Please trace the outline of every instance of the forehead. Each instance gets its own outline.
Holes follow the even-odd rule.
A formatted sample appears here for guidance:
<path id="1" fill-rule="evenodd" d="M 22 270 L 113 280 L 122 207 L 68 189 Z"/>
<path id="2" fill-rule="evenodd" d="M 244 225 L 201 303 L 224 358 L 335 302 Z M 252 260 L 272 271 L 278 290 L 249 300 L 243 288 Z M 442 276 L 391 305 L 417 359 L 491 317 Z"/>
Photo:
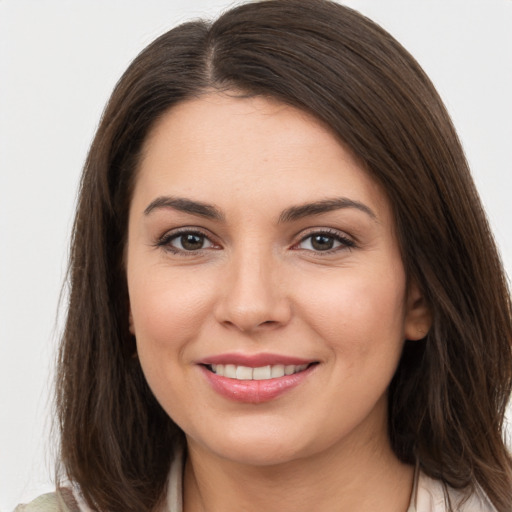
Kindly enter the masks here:
<path id="1" fill-rule="evenodd" d="M 326 144 L 342 147 L 341 143 L 327 125 L 306 112 L 280 102 L 275 99 L 261 96 L 246 97 L 229 92 L 208 93 L 197 98 L 179 103 L 166 112 L 155 124 L 147 136 L 143 149 L 143 158 L 163 143 L 169 143 L 169 149 L 179 144 L 191 146 L 196 143 L 195 152 L 201 150 L 210 152 L 213 156 L 217 150 L 222 151 L 228 147 L 257 147 L 262 157 L 271 152 L 274 157 L 279 153 L 284 154 L 293 145 L 303 147 L 322 146 Z M 224 136 L 227 132 L 231 135 L 228 139 Z M 270 130 L 272 137 L 268 137 Z"/>
<path id="2" fill-rule="evenodd" d="M 208 202 L 228 201 L 238 197 L 250 203 L 252 199 L 268 202 L 268 197 L 273 197 L 277 204 L 287 200 L 299 203 L 338 195 L 349 196 L 353 199 L 371 202 L 377 208 L 387 208 L 387 202 L 381 189 L 369 175 L 362 164 L 325 125 L 309 114 L 274 100 L 261 97 L 242 98 L 225 94 L 212 93 L 177 105 L 164 114 L 149 133 L 144 145 L 134 193 L 143 192 L 148 202 L 158 195 L 167 194 L 185 196 Z"/>

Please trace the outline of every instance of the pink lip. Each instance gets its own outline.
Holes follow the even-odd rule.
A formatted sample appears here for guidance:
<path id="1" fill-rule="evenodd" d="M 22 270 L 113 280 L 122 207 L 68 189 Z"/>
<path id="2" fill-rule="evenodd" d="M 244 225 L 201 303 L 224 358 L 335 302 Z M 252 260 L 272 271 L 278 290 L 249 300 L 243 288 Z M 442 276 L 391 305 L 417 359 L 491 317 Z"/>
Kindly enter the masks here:
<path id="1" fill-rule="evenodd" d="M 198 366 L 214 390 L 222 396 L 234 401 L 255 404 L 270 401 L 291 390 L 305 381 L 315 369 L 319 365 L 312 365 L 301 372 L 286 376 L 265 380 L 239 380 L 220 376 L 212 372 L 204 365 Z"/>
<path id="2" fill-rule="evenodd" d="M 316 361 L 294 357 L 268 353 L 254 354 L 254 355 L 234 353 L 228 353 L 204 358 L 197 363 L 200 364 L 206 365 L 217 364 L 233 364 L 239 366 L 244 366 L 253 368 L 271 365 L 300 365 L 312 363 Z"/>

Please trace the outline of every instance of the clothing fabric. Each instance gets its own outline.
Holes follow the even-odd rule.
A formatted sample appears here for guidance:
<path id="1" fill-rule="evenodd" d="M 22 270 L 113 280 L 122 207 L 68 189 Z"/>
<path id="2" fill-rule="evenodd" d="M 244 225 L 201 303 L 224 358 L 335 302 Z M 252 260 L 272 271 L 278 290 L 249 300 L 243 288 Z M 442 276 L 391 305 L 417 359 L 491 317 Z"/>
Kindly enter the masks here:
<path id="1" fill-rule="evenodd" d="M 496 512 L 495 508 L 484 493 L 480 490 L 472 494 L 468 498 L 460 491 L 444 485 L 441 481 L 433 479 L 421 472 L 417 466 L 416 468 L 411 501 L 407 512 L 445 512 L 448 510 L 447 505 L 447 496 L 451 504 L 452 510 L 456 512 Z"/>
<path id="2" fill-rule="evenodd" d="M 69 488 L 60 488 L 53 493 L 44 494 L 28 504 L 18 505 L 13 512 L 85 512 L 85 509 L 81 509 L 74 495 L 73 491 Z"/>
<path id="3" fill-rule="evenodd" d="M 447 512 L 447 507 L 443 483 L 428 477 L 416 467 L 413 489 L 409 506 L 407 512 Z M 61 488 L 56 492 L 41 496 L 29 504 L 17 506 L 14 512 L 93 512 L 83 501 L 77 491 L 73 491 L 69 488 Z M 165 512 L 183 512 L 182 479 L 184 464 L 184 454 L 179 454 L 171 467 L 168 482 L 167 498 Z M 465 502 L 463 493 L 451 488 L 446 488 L 453 510 L 457 512 L 496 512 L 494 507 L 482 492 L 473 493 Z"/>

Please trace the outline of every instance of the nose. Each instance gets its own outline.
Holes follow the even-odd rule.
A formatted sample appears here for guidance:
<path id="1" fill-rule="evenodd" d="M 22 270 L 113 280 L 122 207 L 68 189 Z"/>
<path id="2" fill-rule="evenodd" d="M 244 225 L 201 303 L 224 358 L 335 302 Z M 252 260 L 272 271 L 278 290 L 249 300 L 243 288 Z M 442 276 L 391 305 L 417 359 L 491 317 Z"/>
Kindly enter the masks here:
<path id="1" fill-rule="evenodd" d="M 225 326 L 245 332 L 259 331 L 281 327 L 287 324 L 291 317 L 292 311 L 290 302 L 288 298 L 279 266 L 271 254 L 266 254 L 262 251 L 246 251 L 245 253 L 233 258 L 226 266 L 226 273 L 222 275 L 222 283 L 220 287 L 220 296 L 215 309 L 215 314 L 218 321 Z"/>

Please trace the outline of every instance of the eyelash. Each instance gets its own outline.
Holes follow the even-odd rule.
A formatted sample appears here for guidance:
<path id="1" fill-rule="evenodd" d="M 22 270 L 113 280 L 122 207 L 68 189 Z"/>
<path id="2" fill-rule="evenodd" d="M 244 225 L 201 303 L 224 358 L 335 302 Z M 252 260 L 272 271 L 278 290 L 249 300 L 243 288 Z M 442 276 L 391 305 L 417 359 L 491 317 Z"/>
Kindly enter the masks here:
<path id="1" fill-rule="evenodd" d="M 199 252 L 212 248 L 216 249 L 220 247 L 213 242 L 209 236 L 200 230 L 191 228 L 179 228 L 181 229 L 166 233 L 158 239 L 154 245 L 164 250 L 172 253 L 186 256 L 198 254 Z M 348 237 L 341 235 L 338 231 L 331 229 L 319 229 L 311 231 L 300 239 L 297 243 L 292 246 L 291 249 L 308 251 L 320 255 L 329 255 L 344 250 L 350 250 L 356 247 L 356 243 Z M 196 236 L 208 241 L 211 245 L 210 247 L 205 247 L 195 250 L 190 250 L 182 249 L 172 246 L 171 242 L 185 235 L 189 235 Z M 314 237 L 315 236 L 323 236 L 339 243 L 339 246 L 324 250 L 304 249 L 297 246 Z"/>
<path id="2" fill-rule="evenodd" d="M 339 242 L 340 245 L 326 250 L 315 250 L 298 248 L 295 250 L 304 250 L 311 251 L 319 255 L 327 255 L 335 253 L 339 251 L 350 250 L 356 247 L 356 243 L 351 239 L 342 235 L 339 231 L 332 229 L 317 229 L 311 231 L 301 238 L 299 242 L 292 247 L 296 247 L 305 241 L 311 239 L 315 236 L 323 236 L 327 238 L 334 239 L 334 241 Z"/>
<path id="3" fill-rule="evenodd" d="M 176 240 L 185 235 L 190 235 L 199 237 L 210 242 L 212 246 L 216 246 L 209 236 L 200 230 L 192 228 L 180 228 L 180 229 L 165 233 L 164 235 L 160 237 L 154 245 L 174 254 L 184 255 L 185 256 L 194 255 L 204 250 L 209 249 L 209 247 L 195 250 L 187 250 L 178 248 L 171 245 L 172 241 Z"/>

